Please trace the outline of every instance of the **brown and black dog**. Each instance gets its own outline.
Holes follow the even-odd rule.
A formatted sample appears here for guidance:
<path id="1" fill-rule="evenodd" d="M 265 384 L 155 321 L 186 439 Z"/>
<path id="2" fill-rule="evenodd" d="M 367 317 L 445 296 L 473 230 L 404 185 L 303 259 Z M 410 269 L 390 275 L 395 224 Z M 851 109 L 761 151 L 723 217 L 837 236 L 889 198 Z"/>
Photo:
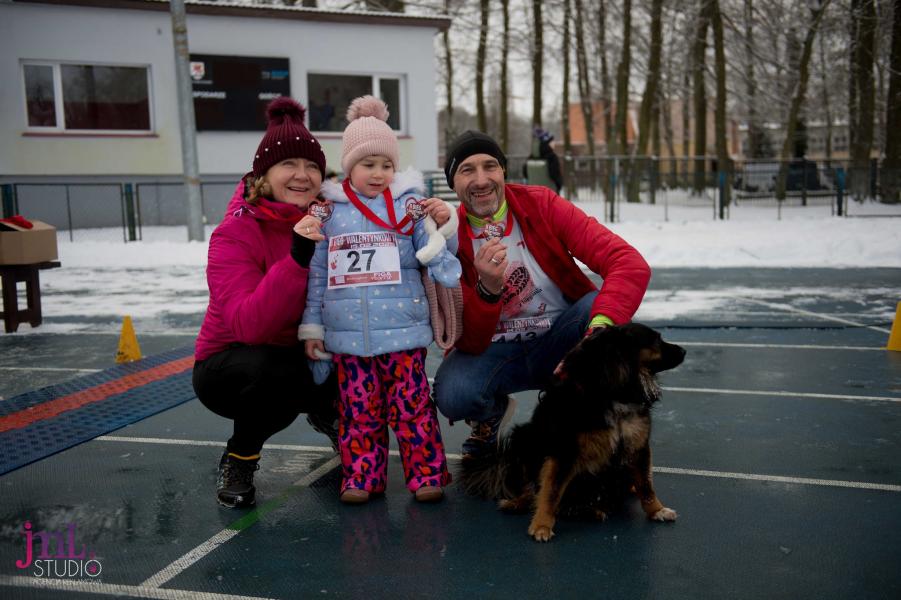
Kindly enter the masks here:
<path id="1" fill-rule="evenodd" d="M 684 348 L 663 341 L 659 333 L 641 324 L 631 323 L 622 326 L 597 329 L 580 341 L 565 357 L 550 386 L 539 395 L 539 400 L 530 422 L 515 426 L 510 434 L 501 438 L 497 455 L 463 461 L 459 479 L 464 490 L 475 495 L 499 499 L 499 508 L 506 511 L 523 512 L 534 506 L 534 514 L 527 532 L 537 541 L 547 541 L 554 535 L 553 528 L 558 515 L 603 519 L 623 501 L 630 491 L 636 493 L 648 518 L 659 521 L 674 521 L 677 513 L 659 502 L 653 487 L 650 442 L 651 425 L 650 410 L 660 393 L 655 374 L 681 365 L 685 355 Z"/>

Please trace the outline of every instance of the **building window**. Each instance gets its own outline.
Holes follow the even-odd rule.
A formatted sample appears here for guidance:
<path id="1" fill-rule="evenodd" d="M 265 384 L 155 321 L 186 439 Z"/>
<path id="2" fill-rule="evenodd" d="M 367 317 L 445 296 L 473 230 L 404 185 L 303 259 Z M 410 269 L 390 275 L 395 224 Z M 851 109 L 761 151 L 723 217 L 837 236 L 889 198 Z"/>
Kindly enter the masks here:
<path id="1" fill-rule="evenodd" d="M 27 124 L 29 128 L 74 131 L 114 132 L 121 131 L 151 131 L 149 69 L 145 67 L 56 63 L 23 63 L 23 72 L 26 101 Z"/>
<path id="2" fill-rule="evenodd" d="M 345 117 L 350 102 L 357 97 L 369 94 L 379 97 L 387 104 L 389 112 L 388 124 L 394 131 L 404 131 L 401 76 L 345 75 L 309 73 L 307 78 L 308 88 L 308 105 L 310 129 L 316 132 L 342 132 L 347 124 Z"/>

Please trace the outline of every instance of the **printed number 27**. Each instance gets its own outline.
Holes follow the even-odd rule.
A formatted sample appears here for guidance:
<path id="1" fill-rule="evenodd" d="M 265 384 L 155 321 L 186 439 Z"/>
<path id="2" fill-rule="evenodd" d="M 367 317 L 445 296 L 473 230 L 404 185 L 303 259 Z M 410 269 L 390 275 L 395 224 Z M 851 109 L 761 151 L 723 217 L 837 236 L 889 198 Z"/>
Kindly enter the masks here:
<path id="1" fill-rule="evenodd" d="M 352 258 L 352 262 L 348 268 L 348 272 L 360 272 L 362 269 L 358 264 L 361 258 L 360 253 L 368 256 L 365 270 L 369 271 L 371 267 L 371 263 L 376 250 L 362 250 L 361 252 L 353 251 L 348 251 L 348 258 Z"/>

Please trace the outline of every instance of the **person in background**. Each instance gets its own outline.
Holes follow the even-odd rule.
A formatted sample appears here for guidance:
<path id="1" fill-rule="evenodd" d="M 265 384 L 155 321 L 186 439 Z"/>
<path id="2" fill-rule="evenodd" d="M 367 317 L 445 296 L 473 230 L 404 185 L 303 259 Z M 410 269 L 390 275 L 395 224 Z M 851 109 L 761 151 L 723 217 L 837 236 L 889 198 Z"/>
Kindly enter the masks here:
<path id="1" fill-rule="evenodd" d="M 434 387 L 436 403 L 441 413 L 453 421 L 465 419 L 472 429 L 463 446 L 463 460 L 477 459 L 496 451 L 499 429 L 513 411 L 512 393 L 546 387 L 563 356 L 592 328 L 628 323 L 639 306 L 650 279 L 650 269 L 638 251 L 594 219 L 546 187 L 506 183 L 506 157 L 495 140 L 479 131 L 466 131 L 449 146 L 445 167 L 446 180 L 460 200 L 458 257 L 464 270 L 461 280 L 464 301 L 462 336 L 440 365 Z M 585 275 L 576 260 L 604 279 L 600 291 Z"/>
<path id="2" fill-rule="evenodd" d="M 347 176 L 342 185 L 327 183 L 322 190 L 330 204 L 312 230 L 303 233 L 319 241 L 312 261 L 309 296 L 299 336 L 306 340 L 307 358 L 321 358 L 325 349 L 334 354 L 340 390 L 339 444 L 342 463 L 341 502 L 360 505 L 387 488 L 388 426 L 395 432 L 408 488 L 419 502 L 439 502 L 450 479 L 437 416 L 425 368 L 426 348 L 433 340 L 429 306 L 420 274 L 421 267 L 428 267 L 428 275 L 446 287 L 458 287 L 461 266 L 447 246 L 456 249 L 456 215 L 449 205 L 437 198 L 422 199 L 423 175 L 411 169 L 398 173 L 399 150 L 396 136 L 387 123 L 388 111 L 384 102 L 370 95 L 354 99 L 347 112 L 348 127 L 344 130 L 341 168 Z"/>
<path id="3" fill-rule="evenodd" d="M 306 212 L 319 193 L 326 161 L 319 143 L 304 126 L 304 108 L 288 97 L 274 100 L 267 108 L 268 126 L 253 159 L 251 172 L 239 183 L 228 206 L 225 217 L 212 234 L 209 245 L 207 276 L 210 302 L 196 342 L 193 385 L 198 398 L 209 410 L 234 422 L 233 431 L 219 462 L 216 496 L 219 503 L 228 507 L 245 507 L 255 504 L 254 476 L 265 440 L 287 427 L 304 411 L 314 428 L 336 440 L 336 415 L 337 385 L 334 377 L 319 385 L 314 384 L 310 367 L 295 333 L 305 306 L 310 261 L 316 244 L 292 231 L 312 219 Z"/>

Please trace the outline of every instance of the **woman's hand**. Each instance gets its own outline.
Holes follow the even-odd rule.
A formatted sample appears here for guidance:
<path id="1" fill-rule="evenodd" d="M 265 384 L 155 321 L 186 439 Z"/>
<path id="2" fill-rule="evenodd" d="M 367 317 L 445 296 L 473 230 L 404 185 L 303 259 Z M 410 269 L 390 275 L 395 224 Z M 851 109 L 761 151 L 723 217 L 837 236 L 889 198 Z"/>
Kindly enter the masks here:
<path id="1" fill-rule="evenodd" d="M 484 286 L 490 293 L 497 294 L 501 293 L 505 279 L 505 273 L 508 265 L 506 246 L 497 238 L 492 238 L 481 246 L 474 258 L 474 265 Z"/>
<path id="2" fill-rule="evenodd" d="M 301 236 L 317 242 L 325 239 L 325 236 L 321 232 L 321 222 L 318 218 L 308 214 L 303 217 L 294 227 L 294 232 Z"/>
<path id="3" fill-rule="evenodd" d="M 323 340 L 309 339 L 304 341 L 304 347 L 306 356 L 311 360 L 320 360 L 320 357 L 315 354 L 317 350 L 322 353 L 324 353 L 325 349 Z"/>
<path id="4" fill-rule="evenodd" d="M 426 213 L 434 219 L 439 228 L 450 220 L 450 208 L 443 200 L 434 197 L 422 201 L 421 203 Z"/>

